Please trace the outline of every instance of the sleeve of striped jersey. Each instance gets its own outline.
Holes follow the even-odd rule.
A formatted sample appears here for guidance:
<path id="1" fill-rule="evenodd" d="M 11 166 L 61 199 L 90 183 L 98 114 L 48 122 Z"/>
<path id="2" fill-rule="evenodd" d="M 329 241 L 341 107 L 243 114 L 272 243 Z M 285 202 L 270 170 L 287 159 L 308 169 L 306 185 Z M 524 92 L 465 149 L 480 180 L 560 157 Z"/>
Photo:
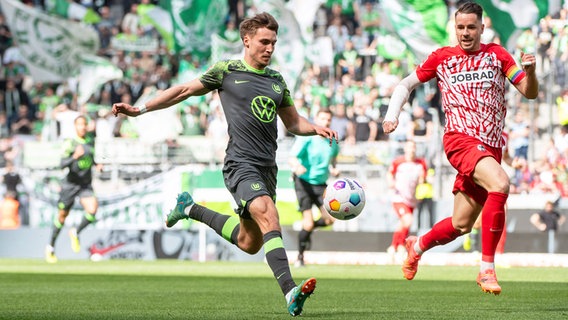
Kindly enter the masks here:
<path id="1" fill-rule="evenodd" d="M 439 64 L 439 50 L 436 50 L 429 55 L 416 69 L 416 73 L 419 80 L 423 83 L 427 82 L 432 79 L 436 77 L 436 71 Z"/>
<path id="2" fill-rule="evenodd" d="M 517 64 L 511 54 L 502 47 L 499 47 L 498 56 L 502 63 L 503 69 L 502 69 L 506 76 L 512 84 L 518 84 L 524 77 L 525 79 L 526 74 Z"/>

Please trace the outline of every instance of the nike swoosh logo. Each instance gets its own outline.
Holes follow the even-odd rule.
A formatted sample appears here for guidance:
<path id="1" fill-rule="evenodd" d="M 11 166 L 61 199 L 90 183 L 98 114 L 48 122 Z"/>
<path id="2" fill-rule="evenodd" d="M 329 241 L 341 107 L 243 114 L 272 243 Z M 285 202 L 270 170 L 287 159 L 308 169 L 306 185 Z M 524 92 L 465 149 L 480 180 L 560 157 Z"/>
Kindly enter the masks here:
<path id="1" fill-rule="evenodd" d="M 276 277 L 277 280 L 281 278 L 282 276 L 286 274 L 286 272 L 283 273 Z"/>
<path id="2" fill-rule="evenodd" d="M 235 84 L 240 84 L 249 82 L 251 81 L 245 80 L 235 80 Z"/>
<path id="3" fill-rule="evenodd" d="M 91 255 L 96 254 L 105 255 L 105 254 L 110 252 L 123 246 L 124 244 L 125 243 L 121 243 L 114 245 L 104 248 L 97 248 L 95 244 L 92 245 L 89 251 L 90 251 Z"/>

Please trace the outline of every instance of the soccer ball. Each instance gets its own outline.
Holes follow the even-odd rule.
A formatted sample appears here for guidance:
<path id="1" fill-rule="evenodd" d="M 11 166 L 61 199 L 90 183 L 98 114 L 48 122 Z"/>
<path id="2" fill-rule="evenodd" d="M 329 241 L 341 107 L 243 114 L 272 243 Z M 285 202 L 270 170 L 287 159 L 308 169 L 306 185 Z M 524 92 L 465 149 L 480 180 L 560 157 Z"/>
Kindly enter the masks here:
<path id="1" fill-rule="evenodd" d="M 324 193 L 323 200 L 324 198 L 324 207 L 332 217 L 341 220 L 350 220 L 358 216 L 362 211 L 365 205 L 365 192 L 358 182 L 349 178 L 341 178 L 328 185 Z"/>

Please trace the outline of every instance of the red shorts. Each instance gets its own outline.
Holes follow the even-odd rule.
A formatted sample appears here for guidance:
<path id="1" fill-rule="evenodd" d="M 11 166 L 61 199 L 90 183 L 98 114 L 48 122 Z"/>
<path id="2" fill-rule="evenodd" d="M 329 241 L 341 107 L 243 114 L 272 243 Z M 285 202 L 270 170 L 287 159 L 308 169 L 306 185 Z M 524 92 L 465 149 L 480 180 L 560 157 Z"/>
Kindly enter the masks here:
<path id="1" fill-rule="evenodd" d="M 414 208 L 409 206 L 404 203 L 400 202 L 394 202 L 393 205 L 394 210 L 397 216 L 400 218 L 405 215 L 408 214 L 413 214 Z"/>
<path id="2" fill-rule="evenodd" d="M 482 206 L 487 198 L 487 191 L 473 181 L 473 175 L 475 167 L 480 160 L 485 157 L 491 157 L 501 164 L 502 154 L 502 148 L 491 147 L 475 138 L 461 133 L 445 133 L 443 139 L 443 144 L 447 158 L 451 165 L 458 171 L 454 185 L 453 192 L 454 194 L 460 191 L 466 194 Z"/>

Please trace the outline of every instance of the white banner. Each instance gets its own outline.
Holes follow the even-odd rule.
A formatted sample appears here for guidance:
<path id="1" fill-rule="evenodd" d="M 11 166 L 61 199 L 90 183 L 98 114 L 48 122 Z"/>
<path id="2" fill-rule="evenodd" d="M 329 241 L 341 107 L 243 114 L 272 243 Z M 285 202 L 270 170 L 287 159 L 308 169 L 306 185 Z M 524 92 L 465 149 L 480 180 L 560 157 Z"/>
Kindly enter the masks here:
<path id="1" fill-rule="evenodd" d="M 50 16 L 35 9 L 13 0 L 2 0 L 2 8 L 15 41 L 34 80 L 40 82 L 64 82 L 67 78 L 78 75 L 82 56 L 95 54 L 99 47 L 99 39 L 97 33 L 92 27 L 71 21 Z"/>
<path id="2" fill-rule="evenodd" d="M 91 55 L 84 57 L 80 69 L 80 74 L 78 78 L 79 83 L 78 86 L 78 104 L 82 105 L 87 102 L 92 95 L 94 93 L 105 83 L 111 80 L 123 78 L 123 72 L 117 66 L 113 64 L 107 59 L 100 57 Z"/>

